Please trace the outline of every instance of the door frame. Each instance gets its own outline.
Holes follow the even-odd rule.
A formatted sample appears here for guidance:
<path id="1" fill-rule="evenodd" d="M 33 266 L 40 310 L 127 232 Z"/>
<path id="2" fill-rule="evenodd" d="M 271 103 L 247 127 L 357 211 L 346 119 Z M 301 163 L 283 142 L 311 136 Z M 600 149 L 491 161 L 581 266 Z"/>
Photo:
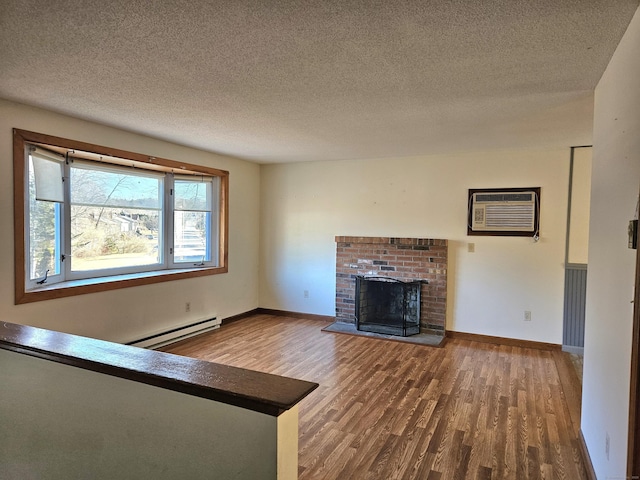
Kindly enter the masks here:
<path id="1" fill-rule="evenodd" d="M 636 479 L 640 478 L 640 363 L 640 256 L 636 250 L 636 263 L 635 286 L 633 316 L 631 367 L 630 401 L 629 414 L 628 450 L 627 461 L 627 477 L 630 479 Z"/>

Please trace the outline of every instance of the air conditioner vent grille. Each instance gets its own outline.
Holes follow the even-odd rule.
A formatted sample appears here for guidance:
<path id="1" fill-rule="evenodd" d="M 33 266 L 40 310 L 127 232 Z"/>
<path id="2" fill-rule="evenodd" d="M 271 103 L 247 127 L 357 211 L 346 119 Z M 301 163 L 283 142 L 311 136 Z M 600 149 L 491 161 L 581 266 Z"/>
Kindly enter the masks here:
<path id="1" fill-rule="evenodd" d="M 503 228 L 526 229 L 532 229 L 534 220 L 534 209 L 529 205 L 485 205 L 485 227 L 490 228 Z"/>
<path id="2" fill-rule="evenodd" d="M 479 202 L 529 202 L 533 201 L 533 192 L 527 192 L 525 193 L 498 193 L 480 194 L 476 194 L 476 201 Z"/>

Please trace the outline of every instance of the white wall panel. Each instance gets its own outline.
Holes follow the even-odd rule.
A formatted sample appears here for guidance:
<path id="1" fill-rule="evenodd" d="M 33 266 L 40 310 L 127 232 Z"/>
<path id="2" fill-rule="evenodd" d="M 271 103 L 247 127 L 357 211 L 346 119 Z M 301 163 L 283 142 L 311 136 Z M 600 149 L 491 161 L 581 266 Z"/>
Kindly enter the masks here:
<path id="1" fill-rule="evenodd" d="M 640 12 L 638 10 L 596 89 L 589 250 L 589 266 L 587 284 L 582 421 L 581 426 L 598 478 L 626 478 L 631 345 L 636 251 L 627 248 L 627 224 L 635 215 L 640 182 L 640 88 L 638 81 L 640 74 Z M 610 439 L 610 451 L 607 459 L 605 448 L 607 434 Z"/>
<path id="2" fill-rule="evenodd" d="M 554 343 L 562 343 L 564 261 L 570 148 L 553 150 L 496 152 L 359 161 L 321 162 L 262 166 L 261 187 L 260 303 L 262 307 L 326 315 L 335 315 L 335 235 L 437 238 L 449 239 L 449 256 L 447 328 L 451 330 Z M 467 197 L 469 188 L 538 187 L 542 188 L 540 242 L 534 243 L 531 238 L 467 236 Z M 524 310 L 532 311 L 532 322 L 524 322 Z M 468 243 L 475 243 L 475 253 L 468 252 Z"/>

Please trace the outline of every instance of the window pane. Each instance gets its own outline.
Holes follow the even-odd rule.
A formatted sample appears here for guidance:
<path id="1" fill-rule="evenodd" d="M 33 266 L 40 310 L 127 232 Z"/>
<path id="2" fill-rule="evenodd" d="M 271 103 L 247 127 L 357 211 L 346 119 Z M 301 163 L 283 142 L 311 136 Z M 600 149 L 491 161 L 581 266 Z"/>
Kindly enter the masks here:
<path id="1" fill-rule="evenodd" d="M 162 208 L 163 176 L 155 174 L 119 168 L 89 165 L 77 161 L 71 169 L 71 270 L 74 272 L 154 265 L 162 263 Z"/>
<path id="2" fill-rule="evenodd" d="M 60 204 L 53 202 L 42 201 L 36 200 L 36 192 L 33 162 L 29 161 L 29 206 L 29 230 L 28 277 L 31 281 L 41 279 L 48 271 L 48 275 L 55 275 L 60 274 L 60 258 L 61 254 L 60 247 Z"/>
<path id="3" fill-rule="evenodd" d="M 75 272 L 79 271 L 98 270 L 158 264 L 162 262 L 161 251 L 161 211 L 145 209 L 127 209 L 107 207 L 96 207 L 81 205 L 71 205 L 71 269 Z"/>
<path id="4" fill-rule="evenodd" d="M 210 179 L 198 180 L 182 180 L 176 179 L 174 183 L 175 195 L 175 210 L 205 211 L 211 211 L 211 197 L 212 183 Z"/>
<path id="5" fill-rule="evenodd" d="M 199 263 L 211 260 L 210 235 L 210 230 L 211 212 L 177 211 L 174 212 L 174 262 L 186 262 Z"/>
<path id="6" fill-rule="evenodd" d="M 210 178 L 198 178 L 198 179 L 179 177 L 174 180 L 174 263 L 201 263 L 211 261 L 211 218 L 212 196 L 212 182 Z"/>
<path id="7" fill-rule="evenodd" d="M 146 174 L 138 171 L 101 167 L 94 167 L 76 162 L 71 170 L 71 204 L 128 208 L 162 209 L 163 175 Z"/>

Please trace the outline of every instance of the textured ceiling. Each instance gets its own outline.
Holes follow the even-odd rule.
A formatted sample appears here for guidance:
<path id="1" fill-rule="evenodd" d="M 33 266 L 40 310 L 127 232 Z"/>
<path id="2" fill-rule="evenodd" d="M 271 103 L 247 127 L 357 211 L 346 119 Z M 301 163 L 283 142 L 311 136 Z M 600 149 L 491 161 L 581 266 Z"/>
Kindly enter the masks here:
<path id="1" fill-rule="evenodd" d="M 170 0 L 153 2 L 136 0 L 0 0 L 0 97 L 195 147 L 263 162 L 393 157 L 458 151 L 579 145 L 591 142 L 593 90 L 639 4 L 639 0 L 396 0 L 244 1 Z"/>

